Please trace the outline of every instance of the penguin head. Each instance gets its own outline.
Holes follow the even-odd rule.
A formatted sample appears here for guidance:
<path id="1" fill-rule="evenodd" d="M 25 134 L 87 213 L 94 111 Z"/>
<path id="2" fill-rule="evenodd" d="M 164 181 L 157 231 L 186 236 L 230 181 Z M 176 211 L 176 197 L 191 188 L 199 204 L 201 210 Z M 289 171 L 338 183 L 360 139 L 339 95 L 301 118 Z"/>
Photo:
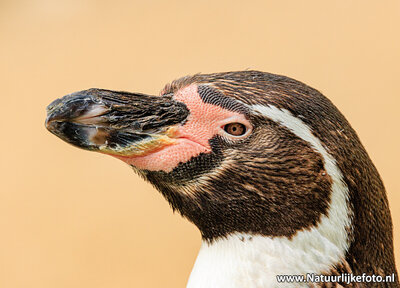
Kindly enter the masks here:
<path id="1" fill-rule="evenodd" d="M 329 100 L 317 91 L 298 81 L 282 76 L 255 71 L 242 71 L 228 73 L 200 74 L 179 79 L 166 86 L 158 96 L 94 89 L 74 93 L 52 103 L 48 108 L 49 114 L 46 124 L 49 130 L 66 141 L 81 148 L 98 151 L 119 158 L 130 165 L 164 195 L 174 209 L 198 226 L 204 239 L 210 240 L 236 232 L 275 236 L 291 237 L 300 231 L 314 227 L 328 214 L 334 185 L 338 186 L 340 212 L 348 219 L 348 191 L 343 189 L 341 174 L 335 163 L 339 152 L 348 150 L 348 139 L 353 137 L 353 132 L 344 118 Z M 347 220 L 343 220 L 345 226 L 349 229 Z"/>

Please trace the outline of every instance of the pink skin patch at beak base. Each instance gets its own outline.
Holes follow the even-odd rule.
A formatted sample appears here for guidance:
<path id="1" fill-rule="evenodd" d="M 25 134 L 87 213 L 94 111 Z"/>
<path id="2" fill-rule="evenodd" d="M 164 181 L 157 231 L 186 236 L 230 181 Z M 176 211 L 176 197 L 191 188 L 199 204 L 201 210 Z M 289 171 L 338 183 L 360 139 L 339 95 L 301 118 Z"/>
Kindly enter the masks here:
<path id="1" fill-rule="evenodd" d="M 136 167 L 136 168 L 145 170 L 170 172 L 181 163 L 184 163 L 197 156 L 201 153 L 211 153 L 211 148 L 209 142 L 215 135 L 224 133 L 223 126 L 232 122 L 240 122 L 249 124 L 245 126 L 251 127 L 248 121 L 243 114 L 230 111 L 219 106 L 203 102 L 198 92 L 197 85 L 193 84 L 176 92 L 173 98 L 177 101 L 185 103 L 190 112 L 185 124 L 177 126 L 174 136 L 175 140 L 171 143 L 161 147 L 153 152 L 150 151 L 142 156 L 114 156 L 125 162 Z"/>

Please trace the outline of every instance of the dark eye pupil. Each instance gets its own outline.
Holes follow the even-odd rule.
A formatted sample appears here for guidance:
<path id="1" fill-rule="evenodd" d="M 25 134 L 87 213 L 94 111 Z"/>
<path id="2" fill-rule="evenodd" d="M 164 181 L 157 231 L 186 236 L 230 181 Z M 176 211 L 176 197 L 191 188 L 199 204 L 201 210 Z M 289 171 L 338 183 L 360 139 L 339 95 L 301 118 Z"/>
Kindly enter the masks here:
<path id="1" fill-rule="evenodd" d="M 230 123 L 224 126 L 224 130 L 228 133 L 234 136 L 240 136 L 244 134 L 245 134 L 246 130 L 246 126 L 240 123 Z"/>

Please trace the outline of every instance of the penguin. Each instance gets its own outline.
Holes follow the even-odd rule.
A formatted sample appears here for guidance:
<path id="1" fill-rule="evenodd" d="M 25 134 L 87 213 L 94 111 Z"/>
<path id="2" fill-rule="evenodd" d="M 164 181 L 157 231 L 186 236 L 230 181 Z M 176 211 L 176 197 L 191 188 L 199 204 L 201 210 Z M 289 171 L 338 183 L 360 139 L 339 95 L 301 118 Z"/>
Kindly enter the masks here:
<path id="1" fill-rule="evenodd" d="M 47 107 L 46 127 L 49 131 L 65 141 L 77 147 L 110 155 L 130 165 L 136 173 L 152 184 L 166 199 L 172 208 L 198 227 L 201 233 L 202 245 L 187 284 L 188 288 L 295 287 L 399 287 L 398 276 L 394 260 L 392 222 L 384 185 L 377 170 L 350 124 L 329 99 L 316 90 L 299 81 L 284 76 L 257 71 L 243 71 L 193 75 L 181 78 L 166 85 L 158 96 L 93 88 L 73 93 L 56 100 Z"/>

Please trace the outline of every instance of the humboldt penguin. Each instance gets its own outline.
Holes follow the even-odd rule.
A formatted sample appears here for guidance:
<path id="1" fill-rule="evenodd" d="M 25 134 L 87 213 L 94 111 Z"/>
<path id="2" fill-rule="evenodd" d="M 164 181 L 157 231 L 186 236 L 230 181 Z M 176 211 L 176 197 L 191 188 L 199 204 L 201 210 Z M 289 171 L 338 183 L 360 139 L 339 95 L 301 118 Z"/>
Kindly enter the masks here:
<path id="1" fill-rule="evenodd" d="M 78 147 L 111 155 L 129 164 L 141 176 L 155 186 L 167 200 L 172 208 L 197 226 L 202 235 L 202 245 L 188 282 L 189 288 L 284 287 L 399 287 L 393 251 L 392 222 L 384 185 L 375 167 L 352 127 L 331 101 L 315 89 L 288 77 L 256 71 L 241 71 L 209 74 L 198 74 L 181 78 L 165 86 L 159 96 L 99 89 L 91 89 L 73 93 L 56 100 L 48 106 L 46 124 L 48 130 L 65 141 Z M 330 281 L 310 282 L 309 278 L 291 283 L 290 275 L 327 276 Z M 363 281 L 351 281 L 346 277 L 363 275 Z M 383 280 L 368 281 L 367 276 Z M 341 276 L 334 281 L 332 276 Z"/>

